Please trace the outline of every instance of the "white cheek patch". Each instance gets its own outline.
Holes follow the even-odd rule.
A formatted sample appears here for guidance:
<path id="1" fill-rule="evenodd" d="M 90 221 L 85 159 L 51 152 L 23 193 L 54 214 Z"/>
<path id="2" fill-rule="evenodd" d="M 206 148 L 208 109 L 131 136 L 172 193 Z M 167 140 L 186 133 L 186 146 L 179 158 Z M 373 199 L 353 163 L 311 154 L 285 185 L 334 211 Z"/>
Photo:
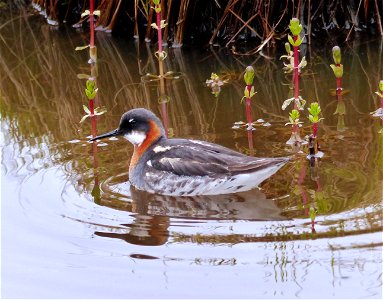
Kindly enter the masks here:
<path id="1" fill-rule="evenodd" d="M 142 132 L 133 131 L 129 134 L 125 134 L 124 137 L 126 139 L 134 145 L 138 145 L 142 144 L 142 143 L 146 138 L 146 134 L 145 134 Z"/>

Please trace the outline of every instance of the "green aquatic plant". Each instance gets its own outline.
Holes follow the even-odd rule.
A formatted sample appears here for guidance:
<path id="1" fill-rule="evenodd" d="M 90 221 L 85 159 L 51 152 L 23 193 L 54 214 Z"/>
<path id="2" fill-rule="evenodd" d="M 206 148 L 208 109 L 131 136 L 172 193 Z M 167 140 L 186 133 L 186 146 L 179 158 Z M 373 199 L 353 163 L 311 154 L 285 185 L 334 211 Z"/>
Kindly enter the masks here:
<path id="1" fill-rule="evenodd" d="M 101 107 L 94 108 L 94 100 L 97 95 L 98 89 L 96 86 L 96 81 L 93 79 L 95 78 L 91 78 L 86 81 L 86 84 L 85 93 L 89 101 L 89 108 L 83 104 L 83 108 L 86 114 L 84 115 L 80 121 L 81 124 L 86 118 L 91 117 L 92 119 L 92 135 L 95 135 L 96 131 L 96 125 L 93 117 L 101 115 L 105 113 L 107 109 L 103 108 L 99 108 Z"/>
<path id="2" fill-rule="evenodd" d="M 338 96 L 342 95 L 342 88 L 343 68 L 343 64 L 341 64 L 341 50 L 339 46 L 335 46 L 332 48 L 332 52 L 333 60 L 335 64 L 331 64 L 330 66 L 332 69 L 336 78 L 336 95 Z"/>
<path id="3" fill-rule="evenodd" d="M 293 109 L 289 114 L 289 122 L 286 123 L 285 126 L 290 125 L 292 126 L 292 133 L 290 138 L 286 143 L 286 144 L 293 145 L 299 145 L 302 143 L 302 139 L 300 137 L 298 128 L 301 127 L 303 122 L 300 121 L 300 114 L 298 110 L 297 109 Z"/>
<path id="4" fill-rule="evenodd" d="M 299 126 L 304 122 L 299 121 L 300 115 L 299 111 L 295 109 L 293 109 L 289 114 L 289 122 L 286 123 L 285 126 L 290 125 L 295 126 Z"/>
<path id="5" fill-rule="evenodd" d="M 255 69 L 251 66 L 248 66 L 245 71 L 244 78 L 246 85 L 244 92 L 244 97 L 241 99 L 246 99 L 246 102 L 250 102 L 251 98 L 257 93 L 254 90 L 253 82 L 255 73 L 254 70 Z"/>
<path id="6" fill-rule="evenodd" d="M 288 35 L 288 42 L 290 43 L 285 43 L 285 47 L 287 54 L 280 57 L 283 58 L 287 58 L 288 62 L 284 64 L 284 68 L 285 73 L 289 73 L 293 72 L 293 76 L 294 96 L 288 99 L 283 102 L 282 109 L 285 110 L 288 105 L 293 102 L 294 104 L 294 109 L 303 110 L 306 102 L 299 94 L 299 75 L 301 72 L 301 70 L 308 64 L 304 56 L 299 63 L 299 47 L 302 43 L 304 39 L 299 36 L 302 30 L 302 26 L 297 18 L 291 18 L 289 28 L 293 36 Z M 293 51 L 291 51 L 291 46 L 293 46 Z"/>
<path id="7" fill-rule="evenodd" d="M 323 157 L 323 152 L 320 151 L 319 143 L 317 137 L 318 123 L 325 118 L 320 117 L 321 112 L 321 108 L 317 102 L 313 102 L 308 109 L 309 115 L 309 120 L 312 124 L 313 131 L 311 135 L 309 137 L 309 152 L 308 159 L 310 159 L 314 157 L 317 158 Z"/>
<path id="8" fill-rule="evenodd" d="M 254 69 L 252 66 L 248 66 L 245 71 L 244 78 L 246 85 L 244 92 L 244 97 L 246 100 L 246 111 L 248 130 L 252 130 L 254 129 L 253 124 L 251 112 L 251 99 L 255 94 L 253 83 L 254 77 L 254 73 L 255 75 Z"/>
<path id="9" fill-rule="evenodd" d="M 262 119 L 258 119 L 255 121 L 253 121 L 251 113 L 251 100 L 257 92 L 256 93 L 253 84 L 255 73 L 253 66 L 248 66 L 245 70 L 244 77 L 243 77 L 246 85 L 244 91 L 244 95 L 241 100 L 241 104 L 245 99 L 246 117 L 248 122 L 239 121 L 234 123 L 232 129 L 238 129 L 244 127 L 249 131 L 255 130 L 255 126 L 264 126 L 266 127 L 271 125 L 270 123 L 266 122 Z M 250 140 L 250 135 L 248 135 L 249 139 Z"/>
<path id="10" fill-rule="evenodd" d="M 95 45 L 95 39 L 94 34 L 95 30 L 94 26 L 95 24 L 94 16 L 100 16 L 100 10 L 94 10 L 94 0 L 89 1 L 90 8 L 82 13 L 81 17 L 84 18 L 89 16 L 90 28 L 90 37 L 89 44 L 85 46 L 75 48 L 76 51 L 87 49 L 89 46 L 89 58 L 88 62 L 91 67 L 91 75 L 83 74 L 78 74 L 77 77 L 81 79 L 87 79 L 86 84 L 85 93 L 88 99 L 89 107 L 83 105 L 83 108 L 86 114 L 81 118 L 80 123 L 89 117 L 91 118 L 91 132 L 93 136 L 97 136 L 97 131 L 96 118 L 94 117 L 104 114 L 107 109 L 98 107 L 95 109 L 94 104 L 98 89 L 96 85 L 96 78 L 98 74 L 97 63 L 97 49 Z"/>
<path id="11" fill-rule="evenodd" d="M 319 116 L 321 113 L 321 109 L 318 103 L 317 102 L 313 102 L 312 104 L 311 102 L 309 109 L 308 107 L 309 115 L 309 119 L 312 124 L 313 128 L 313 135 L 315 139 L 317 136 L 318 123 L 325 118 L 320 118 Z"/>

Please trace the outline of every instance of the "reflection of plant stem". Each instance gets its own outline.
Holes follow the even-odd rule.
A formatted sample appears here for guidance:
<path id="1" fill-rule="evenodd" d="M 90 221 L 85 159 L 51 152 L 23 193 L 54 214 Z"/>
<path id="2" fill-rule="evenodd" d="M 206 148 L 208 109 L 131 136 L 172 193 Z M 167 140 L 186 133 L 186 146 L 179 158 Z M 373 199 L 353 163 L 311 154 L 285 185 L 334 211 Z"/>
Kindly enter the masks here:
<path id="1" fill-rule="evenodd" d="M 298 100 L 299 102 L 299 66 L 298 68 L 299 63 L 299 59 L 298 46 L 294 46 L 294 73 L 293 77 L 294 83 L 294 99 L 295 97 L 294 105 L 294 109 L 298 109 L 297 102 Z M 298 38 L 298 36 L 294 36 L 294 42 L 296 42 Z"/>
<path id="2" fill-rule="evenodd" d="M 305 211 L 304 210 L 305 215 L 308 215 L 309 211 L 308 207 L 307 206 L 308 201 L 307 198 L 307 194 L 302 184 L 306 175 L 306 166 L 305 166 L 300 169 L 300 171 L 299 176 L 297 182 L 298 186 L 300 190 L 301 195 L 303 204 Z"/>
<path id="3" fill-rule="evenodd" d="M 251 101 L 250 97 L 246 97 L 246 111 L 247 121 L 250 127 L 250 123 L 251 125 L 253 121 L 252 122 L 251 107 Z M 252 87 L 251 85 L 247 85 L 247 89 L 250 95 L 251 91 L 251 87 Z"/>
<path id="4" fill-rule="evenodd" d="M 96 121 L 96 117 L 94 113 L 95 113 L 94 108 L 94 99 L 90 99 L 89 102 L 89 108 L 91 115 L 91 132 L 93 137 L 97 136 Z"/>
<path id="5" fill-rule="evenodd" d="M 100 204 L 101 197 L 100 196 L 100 190 L 98 172 L 98 159 L 97 150 L 98 152 L 97 143 L 93 141 L 92 146 L 93 165 L 94 179 L 94 185 L 93 189 L 91 193 L 94 199 L 94 201 L 96 204 Z M 93 117 L 92 120 L 94 119 Z"/>

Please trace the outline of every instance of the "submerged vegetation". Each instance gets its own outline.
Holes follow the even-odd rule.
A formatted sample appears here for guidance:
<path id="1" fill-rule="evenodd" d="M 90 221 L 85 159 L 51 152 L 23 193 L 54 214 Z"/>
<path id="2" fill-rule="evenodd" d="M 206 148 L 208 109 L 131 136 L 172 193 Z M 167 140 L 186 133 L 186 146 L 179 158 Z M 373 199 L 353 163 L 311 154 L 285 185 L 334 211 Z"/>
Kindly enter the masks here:
<path id="1" fill-rule="evenodd" d="M 165 43 L 177 47 L 187 44 L 195 44 L 206 43 L 222 45 L 231 48 L 233 54 L 259 52 L 266 46 L 273 46 L 285 36 L 287 26 L 292 18 L 298 18 L 301 23 L 309 45 L 312 40 L 325 36 L 330 32 L 333 37 L 342 36 L 345 41 L 362 32 L 378 36 L 383 36 L 382 21 L 383 2 L 379 1 L 358 0 L 344 1 L 333 1 L 329 0 L 317 1 L 300 1 L 288 0 L 276 1 L 248 0 L 244 1 L 236 0 L 199 0 L 195 1 L 181 0 L 177 2 L 172 0 L 137 0 L 133 1 L 111 0 L 97 0 L 95 9 L 100 10 L 101 14 L 96 23 L 96 29 L 123 35 L 128 38 L 137 38 L 147 41 L 156 40 L 157 30 L 151 26 L 159 15 L 150 8 L 154 7 L 161 11 L 162 19 L 161 26 L 166 24 L 162 38 Z M 56 0 L 31 0 L 33 6 L 54 26 L 66 23 L 77 27 L 88 26 L 88 19 L 81 19 L 81 15 L 89 6 L 89 1 L 77 0 L 62 1 Z M 245 51 L 233 45 L 243 45 L 243 42 L 251 42 L 253 46 Z M 15 3 L 24 2 L 20 0 Z"/>

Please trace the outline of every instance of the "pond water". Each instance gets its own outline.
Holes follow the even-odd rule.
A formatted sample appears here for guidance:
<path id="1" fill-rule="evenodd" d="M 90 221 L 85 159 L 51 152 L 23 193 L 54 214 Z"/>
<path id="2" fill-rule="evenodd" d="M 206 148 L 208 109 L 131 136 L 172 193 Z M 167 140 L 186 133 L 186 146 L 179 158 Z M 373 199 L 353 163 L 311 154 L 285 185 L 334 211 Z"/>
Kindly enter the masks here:
<path id="1" fill-rule="evenodd" d="M 106 140 L 96 146 L 87 142 L 90 136 L 90 122 L 78 123 L 83 115 L 82 105 L 86 104 L 85 81 L 77 78 L 77 74 L 90 72 L 87 52 L 74 52 L 75 46 L 87 45 L 87 33 L 64 28 L 53 29 L 37 16 L 21 15 L 0 25 L 1 169 L 1 275 L 2 297 L 9 298 L 382 298 L 382 190 L 383 134 L 378 133 L 382 126 L 380 120 L 372 118 L 369 113 L 379 107 L 379 99 L 374 93 L 383 77 L 382 40 L 358 40 L 342 45 L 344 69 L 344 103 L 334 98 L 335 79 L 330 66 L 332 41 L 301 48 L 309 63 L 301 78 L 301 95 L 310 102 L 319 101 L 324 119 L 319 126 L 319 141 L 325 156 L 312 167 L 303 152 L 294 154 L 286 143 L 292 132 L 287 125 L 289 112 L 281 109 L 282 102 L 289 97 L 291 76 L 283 74 L 280 54 L 265 48 L 262 55 L 232 56 L 226 49 L 166 49 L 165 71 L 175 71 L 179 78 L 167 79 L 161 93 L 158 82 L 142 79 L 146 73 L 158 74 L 154 47 L 120 39 L 99 32 L 96 37 L 98 48 L 97 81 L 99 89 L 97 105 L 106 107 L 108 112 L 97 119 L 98 132 L 102 133 L 116 128 L 122 113 L 136 107 L 147 107 L 167 121 L 171 136 L 207 140 L 250 155 L 263 157 L 292 156 L 292 160 L 276 174 L 261 184 L 261 188 L 244 193 L 210 197 L 170 197 L 143 193 L 130 188 L 128 181 L 128 167 L 133 147 L 124 139 Z M 252 104 L 253 120 L 262 119 L 272 126 L 259 126 L 250 134 L 244 129 L 232 130 L 233 123 L 246 120 L 245 106 L 241 101 L 244 89 L 243 72 L 248 64 L 255 68 L 255 94 Z M 216 98 L 205 82 L 214 71 L 229 79 Z M 311 132 L 305 111 L 301 137 Z M 347 114 L 333 114 L 343 104 Z"/>

